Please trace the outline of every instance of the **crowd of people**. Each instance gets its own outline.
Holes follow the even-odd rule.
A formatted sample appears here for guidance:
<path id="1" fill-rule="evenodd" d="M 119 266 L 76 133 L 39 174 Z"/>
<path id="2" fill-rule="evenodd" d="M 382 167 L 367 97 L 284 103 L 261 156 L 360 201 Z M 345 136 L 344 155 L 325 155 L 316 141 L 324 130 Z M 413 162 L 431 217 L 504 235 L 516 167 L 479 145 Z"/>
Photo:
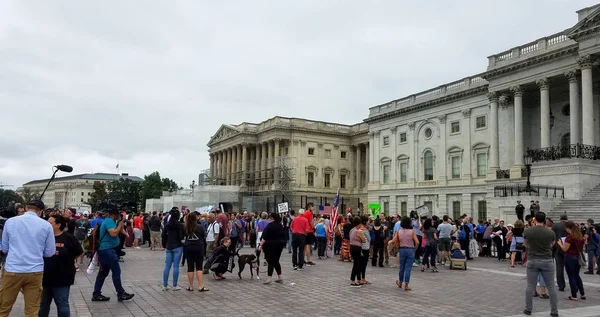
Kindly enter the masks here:
<path id="1" fill-rule="evenodd" d="M 69 291 L 86 255 L 89 259 L 88 274 L 99 266 L 91 301 L 107 301 L 111 299 L 101 293 L 103 285 L 110 272 L 119 302 L 134 298 L 122 287 L 120 263 L 125 259 L 124 247 L 139 249 L 146 244 L 151 251 L 165 251 L 165 263 L 162 286 L 164 291 L 179 291 L 179 268 L 187 263 L 188 291 L 208 292 L 203 276 L 212 272 L 213 278 L 220 282 L 235 266 L 234 258 L 244 246 L 254 248 L 254 264 L 267 266 L 267 278 L 263 284 L 283 283 L 280 257 L 285 248 L 292 255 L 291 266 L 297 271 L 316 264 L 311 260 L 314 251 L 318 260 L 325 260 L 339 255 L 339 261 L 351 261 L 350 287 L 360 287 L 371 284 L 366 277 L 369 261 L 373 267 L 395 267 L 399 268 L 396 286 L 409 292 L 412 268 L 420 268 L 421 272 L 439 273 L 438 268 L 454 261 L 470 261 L 477 257 L 494 257 L 503 262 L 510 259 L 510 267 L 527 266 L 527 283 L 524 314 L 532 314 L 532 297 L 550 299 L 551 316 L 557 316 L 557 291 L 565 291 L 565 271 L 571 292 L 564 299 L 572 301 L 587 300 L 579 268 L 586 268 L 584 274 L 600 274 L 597 262 L 600 251 L 600 237 L 592 219 L 585 224 L 574 224 L 564 214 L 556 224 L 532 203 L 533 214 L 509 224 L 498 218 L 475 221 L 466 214 L 454 220 L 447 216 L 424 217 L 413 211 L 407 216 L 380 214 L 374 217 L 353 215 L 351 211 L 334 219 L 314 212 L 314 205 L 309 203 L 302 209 L 285 213 L 224 212 L 220 210 L 204 213 L 173 207 L 169 212 L 131 213 L 109 205 L 91 219 L 87 213 L 77 215 L 74 210 L 46 211 L 42 202 L 38 200 L 17 208 L 16 216 L 5 221 L 2 234 L 2 252 L 6 254 L 0 294 L 0 317 L 9 314 L 19 292 L 24 294 L 26 316 L 49 316 L 51 301 L 55 302 L 59 316 L 69 316 Z M 523 209 L 517 205 L 517 215 Z"/>

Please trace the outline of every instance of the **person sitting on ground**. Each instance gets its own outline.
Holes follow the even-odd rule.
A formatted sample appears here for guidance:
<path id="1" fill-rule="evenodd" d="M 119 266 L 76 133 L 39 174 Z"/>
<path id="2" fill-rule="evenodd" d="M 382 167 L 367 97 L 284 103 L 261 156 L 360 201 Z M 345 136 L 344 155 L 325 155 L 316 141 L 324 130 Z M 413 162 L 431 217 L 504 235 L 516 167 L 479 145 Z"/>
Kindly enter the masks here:
<path id="1" fill-rule="evenodd" d="M 451 251 L 451 259 L 466 259 L 466 257 L 462 250 L 461 251 L 460 244 L 457 242 L 455 242 Z"/>

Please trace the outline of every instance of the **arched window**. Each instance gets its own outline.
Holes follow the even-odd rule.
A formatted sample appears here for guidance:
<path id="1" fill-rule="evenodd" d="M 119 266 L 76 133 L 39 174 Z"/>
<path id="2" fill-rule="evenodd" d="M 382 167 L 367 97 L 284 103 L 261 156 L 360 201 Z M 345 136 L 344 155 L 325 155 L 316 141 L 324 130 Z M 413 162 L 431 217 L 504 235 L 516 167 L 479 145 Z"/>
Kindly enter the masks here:
<path id="1" fill-rule="evenodd" d="M 432 152 L 428 150 L 424 154 L 424 180 L 433 180 L 434 175 L 433 172 L 433 156 Z"/>
<path id="2" fill-rule="evenodd" d="M 561 138 L 560 142 L 560 146 L 562 149 L 566 149 L 570 148 L 570 133 L 565 133 Z"/>

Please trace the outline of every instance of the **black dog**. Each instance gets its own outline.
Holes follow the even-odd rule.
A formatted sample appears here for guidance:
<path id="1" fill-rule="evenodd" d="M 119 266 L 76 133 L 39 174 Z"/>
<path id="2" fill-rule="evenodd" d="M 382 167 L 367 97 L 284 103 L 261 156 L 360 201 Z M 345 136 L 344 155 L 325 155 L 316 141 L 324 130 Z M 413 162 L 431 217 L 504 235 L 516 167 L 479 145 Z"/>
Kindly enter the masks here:
<path id="1" fill-rule="evenodd" d="M 258 259 L 258 258 L 260 254 L 258 250 L 257 249 L 256 254 L 249 254 L 239 255 L 239 249 L 237 249 L 235 255 L 239 256 L 238 257 L 238 262 L 239 270 L 238 275 L 241 280 L 242 278 L 241 273 L 242 273 L 247 263 L 250 266 L 251 278 L 255 277 L 253 273 L 254 265 L 256 265 L 256 271 L 257 279 L 260 279 L 259 274 L 260 265 Z"/>

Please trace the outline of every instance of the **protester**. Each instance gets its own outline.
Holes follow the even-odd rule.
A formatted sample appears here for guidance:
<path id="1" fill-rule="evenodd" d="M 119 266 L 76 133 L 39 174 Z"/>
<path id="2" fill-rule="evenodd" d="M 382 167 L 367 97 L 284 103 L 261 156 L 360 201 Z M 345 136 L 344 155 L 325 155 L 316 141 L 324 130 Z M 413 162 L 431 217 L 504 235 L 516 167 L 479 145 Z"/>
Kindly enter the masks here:
<path id="1" fill-rule="evenodd" d="M 277 283 L 283 283 L 281 268 L 280 262 L 279 262 L 282 251 L 285 245 L 285 237 L 280 215 L 276 212 L 272 212 L 270 215 L 270 223 L 265 228 L 263 232 L 259 248 L 259 250 L 264 250 L 265 258 L 268 265 L 267 271 L 268 275 L 267 279 L 264 284 L 271 285 L 273 272 L 275 270 L 278 277 L 275 281 Z"/>
<path id="2" fill-rule="evenodd" d="M 40 218 L 45 206 L 41 200 L 33 200 L 25 205 L 25 213 L 21 216 L 13 217 L 6 220 L 2 235 L 2 250 L 7 256 L 2 276 L 2 286 L 0 294 L 0 316 L 9 316 L 19 293 L 23 293 L 25 308 L 25 316 L 37 316 L 39 311 L 42 289 L 44 266 L 44 258 L 52 257 L 56 252 L 54 231 L 51 224 Z M 72 261 L 70 266 L 74 267 Z"/>
<path id="3" fill-rule="evenodd" d="M 178 286 L 179 266 L 183 253 L 183 248 L 182 241 L 185 237 L 183 224 L 179 220 L 179 211 L 173 211 L 165 229 L 167 237 L 165 267 L 163 271 L 163 291 L 166 291 L 170 289 L 177 291 L 182 289 Z M 173 266 L 173 288 L 168 287 L 168 278 L 171 268 Z"/>
<path id="4" fill-rule="evenodd" d="M 184 248 L 186 249 L 187 263 L 188 263 L 187 270 L 189 285 L 187 289 L 189 291 L 193 291 L 194 279 L 195 274 L 198 282 L 198 291 L 203 292 L 208 291 L 208 288 L 205 288 L 203 282 L 203 261 L 205 249 L 205 239 L 206 233 L 203 226 L 199 225 L 198 222 L 196 213 L 191 213 L 186 217 L 185 224 L 185 235 Z"/>

